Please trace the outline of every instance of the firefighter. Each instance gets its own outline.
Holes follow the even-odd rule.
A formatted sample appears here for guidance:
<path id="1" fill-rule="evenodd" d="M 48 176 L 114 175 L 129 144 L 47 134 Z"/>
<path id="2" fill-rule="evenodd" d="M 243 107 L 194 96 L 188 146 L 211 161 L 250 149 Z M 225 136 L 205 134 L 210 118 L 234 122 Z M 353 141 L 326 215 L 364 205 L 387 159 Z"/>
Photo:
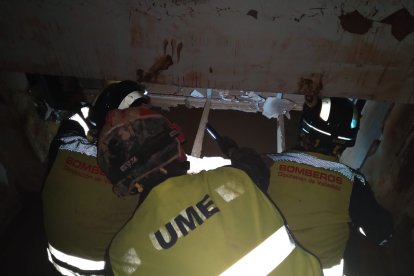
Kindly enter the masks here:
<path id="1" fill-rule="evenodd" d="M 189 165 L 181 145 L 183 136 L 177 127 L 172 124 L 161 114 L 143 107 L 135 107 L 123 110 L 114 110 L 108 113 L 105 124 L 98 140 L 98 164 L 113 184 L 114 190 L 119 196 L 127 198 L 137 193 L 144 193 L 148 194 L 132 218 L 115 237 L 110 246 L 107 265 L 107 274 L 124 275 L 276 275 L 321 275 L 322 271 L 318 259 L 295 243 L 278 210 L 263 192 L 268 188 L 270 172 L 259 155 L 251 149 L 234 147 L 226 149 L 230 156 L 233 165 L 191 175 L 186 174 Z"/>
<path id="2" fill-rule="evenodd" d="M 137 207 L 139 194 L 126 198 L 118 198 L 112 191 L 112 186 L 97 164 L 96 155 L 97 151 L 96 142 L 87 139 L 87 135 L 81 124 L 72 119 L 63 120 L 49 149 L 49 172 L 45 182 L 42 194 L 44 221 L 48 242 L 47 252 L 50 261 L 61 274 L 68 275 L 103 275 L 105 251 L 114 235 L 129 218 Z M 102 125 L 106 114 L 111 109 L 128 107 L 132 104 L 141 104 L 145 99 L 143 86 L 131 81 L 124 81 L 108 85 L 99 96 L 90 111 L 90 117 L 82 122 L 94 128 L 92 132 L 98 132 Z"/>
<path id="3" fill-rule="evenodd" d="M 299 126 L 300 138 L 298 147 L 294 150 L 278 154 L 268 155 L 275 161 L 271 167 L 270 185 L 268 191 L 269 196 L 278 204 L 295 236 L 302 245 L 318 256 L 322 263 L 325 272 L 330 275 L 330 271 L 336 271 L 338 275 L 342 275 L 343 265 L 342 259 L 349 235 L 349 223 L 353 229 L 357 229 L 365 234 L 367 238 L 377 244 L 384 244 L 392 232 L 392 220 L 390 214 L 376 202 L 370 187 L 362 174 L 347 166 L 339 163 L 339 158 L 345 148 L 354 146 L 359 128 L 360 116 L 355 104 L 351 100 L 344 98 L 323 98 L 308 96 L 303 107 L 303 111 Z"/>

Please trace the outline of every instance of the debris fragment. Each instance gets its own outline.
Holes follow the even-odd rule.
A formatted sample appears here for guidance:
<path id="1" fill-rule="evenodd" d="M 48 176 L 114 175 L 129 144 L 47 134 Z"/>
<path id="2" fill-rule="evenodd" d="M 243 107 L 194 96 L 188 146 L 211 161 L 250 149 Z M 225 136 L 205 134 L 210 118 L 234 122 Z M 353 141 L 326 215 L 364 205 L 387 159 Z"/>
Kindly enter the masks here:
<path id="1" fill-rule="evenodd" d="M 270 119 L 272 118 L 276 118 L 285 114 L 287 118 L 290 119 L 290 116 L 289 111 L 293 109 L 296 105 L 293 101 L 288 100 L 274 97 L 268 97 L 265 102 L 263 106 L 263 110 L 262 114 L 266 117 Z"/>
<path id="2" fill-rule="evenodd" d="M 231 95 L 230 95 L 229 91 L 225 90 L 221 90 L 223 91 L 219 91 L 219 95 L 222 100 L 226 101 L 230 101 L 235 100 L 235 97 Z"/>
<path id="3" fill-rule="evenodd" d="M 205 96 L 203 94 L 196 90 L 193 90 L 190 95 L 193 97 L 200 98 L 204 98 Z"/>
<path id="4" fill-rule="evenodd" d="M 369 19 L 360 14 L 356 9 L 352 12 L 347 14 L 343 14 L 339 16 L 340 22 L 343 29 L 351 33 L 358 34 L 363 34 L 367 33 L 372 26 L 372 20 Z"/>

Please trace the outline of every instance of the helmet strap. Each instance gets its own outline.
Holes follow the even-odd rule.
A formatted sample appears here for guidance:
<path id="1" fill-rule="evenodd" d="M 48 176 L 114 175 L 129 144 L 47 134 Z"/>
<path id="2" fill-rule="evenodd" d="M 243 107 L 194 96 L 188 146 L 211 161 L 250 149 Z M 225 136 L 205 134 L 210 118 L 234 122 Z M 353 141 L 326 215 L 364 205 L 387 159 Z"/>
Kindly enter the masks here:
<path id="1" fill-rule="evenodd" d="M 320 139 L 316 139 L 314 143 L 313 147 L 316 148 L 320 145 Z"/>
<path id="2" fill-rule="evenodd" d="M 159 170 L 164 174 L 167 175 L 168 173 L 168 171 L 164 168 L 162 166 Z"/>
<path id="3" fill-rule="evenodd" d="M 339 158 L 342 153 L 344 149 L 343 147 L 339 145 L 335 145 L 332 151 L 332 155 L 333 155 Z"/>
<path id="4" fill-rule="evenodd" d="M 344 147 L 343 146 L 332 143 L 327 144 L 322 142 L 320 139 L 311 139 L 306 135 L 300 135 L 299 146 L 299 150 L 309 151 L 314 152 L 320 153 L 328 155 L 332 155 L 339 158 L 339 157 L 342 153 L 344 149 Z"/>

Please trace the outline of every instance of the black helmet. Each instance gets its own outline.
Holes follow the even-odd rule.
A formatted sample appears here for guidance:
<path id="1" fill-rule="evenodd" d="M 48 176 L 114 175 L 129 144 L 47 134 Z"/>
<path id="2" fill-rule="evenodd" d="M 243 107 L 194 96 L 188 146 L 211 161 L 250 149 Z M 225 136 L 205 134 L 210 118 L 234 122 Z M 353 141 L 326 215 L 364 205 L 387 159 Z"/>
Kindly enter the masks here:
<path id="1" fill-rule="evenodd" d="M 112 83 L 105 87 L 96 99 L 89 113 L 88 118 L 93 127 L 99 131 L 102 127 L 105 121 L 105 118 L 108 112 L 114 109 L 124 109 L 130 107 L 134 103 L 138 101 L 148 102 L 148 99 L 145 95 L 145 86 L 137 83 L 133 81 L 125 80 L 120 82 Z"/>
<path id="2" fill-rule="evenodd" d="M 303 110 L 302 117 L 300 121 L 300 130 L 303 135 L 307 136 L 313 142 L 318 140 L 319 144 L 326 146 L 330 145 L 335 146 L 339 146 L 343 148 L 354 146 L 359 128 L 359 120 L 360 116 L 358 111 L 354 104 L 350 99 L 344 98 L 329 97 L 316 99 L 308 96 L 304 105 Z"/>

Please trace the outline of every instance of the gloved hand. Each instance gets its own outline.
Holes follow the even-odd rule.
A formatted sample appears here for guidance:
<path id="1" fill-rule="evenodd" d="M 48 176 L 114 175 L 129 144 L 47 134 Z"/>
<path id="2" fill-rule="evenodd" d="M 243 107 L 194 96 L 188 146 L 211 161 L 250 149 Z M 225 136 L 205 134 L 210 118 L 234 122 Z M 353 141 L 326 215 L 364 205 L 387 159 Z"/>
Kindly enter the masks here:
<path id="1" fill-rule="evenodd" d="M 236 142 L 232 139 L 226 136 L 220 137 L 217 142 L 218 142 L 220 148 L 224 155 L 225 155 L 230 158 L 231 158 L 232 153 L 234 150 L 239 148 Z"/>
<path id="2" fill-rule="evenodd" d="M 231 154 L 231 158 L 232 166 L 240 169 L 247 173 L 256 185 L 266 194 L 269 184 L 270 178 L 270 172 L 269 168 L 266 164 L 262 157 L 254 150 L 250 148 L 233 148 Z"/>

